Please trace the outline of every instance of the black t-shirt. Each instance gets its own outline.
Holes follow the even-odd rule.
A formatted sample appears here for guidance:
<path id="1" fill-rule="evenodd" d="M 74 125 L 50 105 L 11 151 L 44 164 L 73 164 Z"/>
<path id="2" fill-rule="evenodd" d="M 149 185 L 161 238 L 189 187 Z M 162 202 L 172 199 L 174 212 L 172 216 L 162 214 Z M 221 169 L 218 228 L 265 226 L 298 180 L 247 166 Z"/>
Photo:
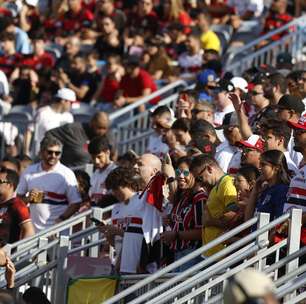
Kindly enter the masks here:
<path id="1" fill-rule="evenodd" d="M 94 48 L 97 50 L 100 59 L 105 59 L 110 55 L 123 55 L 123 53 L 124 49 L 122 39 L 120 42 L 118 46 L 113 46 L 109 44 L 105 38 L 106 37 L 100 36 L 99 36 L 96 41 L 95 46 Z"/>

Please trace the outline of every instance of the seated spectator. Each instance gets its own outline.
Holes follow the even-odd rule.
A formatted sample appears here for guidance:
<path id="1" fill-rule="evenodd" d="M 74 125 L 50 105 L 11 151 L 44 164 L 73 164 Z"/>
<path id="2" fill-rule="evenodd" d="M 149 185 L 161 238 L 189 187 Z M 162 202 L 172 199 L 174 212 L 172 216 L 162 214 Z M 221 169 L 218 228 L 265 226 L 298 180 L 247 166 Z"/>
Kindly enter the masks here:
<path id="1" fill-rule="evenodd" d="M 68 123 L 72 123 L 74 119 L 70 111 L 71 107 L 71 103 L 76 101 L 76 96 L 75 92 L 67 88 L 63 88 L 58 90 L 51 104 L 40 108 L 37 112 L 34 121 L 34 126 L 30 127 L 27 134 L 25 138 L 25 144 L 26 146 L 25 153 L 29 154 L 32 135 L 34 132 L 36 146 L 34 148 L 35 154 L 37 154 L 40 148 L 39 145 L 41 141 L 44 137 L 46 132 L 54 128 L 64 125 Z"/>
<path id="2" fill-rule="evenodd" d="M 19 179 L 17 172 L 9 169 L 2 168 L 0 171 L 0 179 L 1 183 L 0 190 L 0 216 L 1 220 L 0 229 L 0 239 L 8 243 L 13 243 L 26 238 L 34 235 L 34 228 L 31 219 L 29 210 L 25 203 L 21 199 L 15 195 L 15 191 L 17 187 Z"/>
<path id="3" fill-rule="evenodd" d="M 205 155 L 201 155 L 194 158 L 190 168 L 193 175 L 200 186 L 210 190 L 206 205 L 204 206 L 202 224 L 202 241 L 204 245 L 219 237 L 229 226 L 232 219 L 231 211 L 236 209 L 237 192 L 231 177 L 222 171 L 217 162 L 212 158 Z M 203 253 L 204 256 L 207 257 L 223 249 L 224 245 L 220 244 Z"/>
<path id="4" fill-rule="evenodd" d="M 0 57 L 0 69 L 9 77 L 20 62 L 22 57 L 19 53 L 16 52 L 15 45 L 15 38 L 13 34 L 9 33 L 2 33 L 1 36 L 1 45 L 2 53 Z"/>
<path id="5" fill-rule="evenodd" d="M 199 92 L 198 99 L 202 102 L 206 102 L 213 103 L 214 91 L 217 86 L 217 77 L 216 73 L 212 70 L 208 69 L 205 69 L 205 70 L 198 74 L 197 77 L 197 81 L 196 88 Z"/>
<path id="6" fill-rule="evenodd" d="M 200 37 L 202 49 L 205 51 L 208 50 L 213 50 L 219 53 L 221 52 L 221 44 L 219 39 L 217 35 L 210 29 L 211 25 L 211 19 L 210 15 L 203 12 L 200 12 L 197 16 L 196 23 L 199 28 L 201 31 L 201 39 Z"/>
<path id="7" fill-rule="evenodd" d="M 24 54 L 30 54 L 31 52 L 30 40 L 27 33 L 17 26 L 15 24 L 13 17 L 2 17 L 0 23 L 0 32 L 3 32 L 8 33 L 14 35 L 15 47 L 17 53 Z"/>
<path id="8" fill-rule="evenodd" d="M 120 56 L 116 55 L 112 55 L 108 57 L 106 67 L 106 71 L 93 97 L 93 101 L 98 103 L 97 108 L 108 113 L 114 111 L 114 107 L 113 102 L 119 89 L 120 82 L 124 74 L 124 70 L 123 66 L 121 62 Z"/>
<path id="9" fill-rule="evenodd" d="M 123 42 L 120 36 L 120 34 L 116 27 L 115 23 L 111 16 L 105 16 L 99 18 L 97 24 L 99 30 L 100 28 L 100 33 L 101 33 L 97 39 L 95 44 L 95 48 L 99 55 L 99 59 L 105 59 L 111 55 L 116 55 L 123 56 L 124 47 Z"/>
<path id="10" fill-rule="evenodd" d="M 67 219 L 77 212 L 80 206 L 81 200 L 77 185 L 77 181 L 74 172 L 59 162 L 62 151 L 62 143 L 57 139 L 48 135 L 42 140 L 40 149 L 41 161 L 30 166 L 25 170 L 20 179 L 17 189 L 17 194 L 25 199 L 30 204 L 31 216 L 36 232 L 39 232 L 59 222 Z"/>
<path id="11" fill-rule="evenodd" d="M 140 67 L 139 60 L 138 56 L 129 56 L 126 62 L 126 73 L 121 80 L 119 88 L 121 92 L 118 96 L 114 101 L 115 108 L 120 108 L 126 105 L 131 104 L 140 99 L 144 97 L 149 95 L 157 90 L 157 87 L 151 75 Z M 159 100 L 159 98 L 155 98 L 150 101 L 150 104 L 156 104 Z M 145 111 L 144 104 L 139 107 L 140 113 Z"/>
<path id="12" fill-rule="evenodd" d="M 55 137 L 63 143 L 63 151 L 61 160 L 63 164 L 71 167 L 84 165 L 90 162 L 90 156 L 87 151 L 88 147 L 88 141 L 89 141 L 96 136 L 102 136 L 108 134 L 109 124 L 109 119 L 107 114 L 103 112 L 98 112 L 94 114 L 89 123 L 81 123 L 77 122 L 64 125 L 49 131 L 45 134 Z"/>
<path id="13" fill-rule="evenodd" d="M 197 187 L 194 177 L 190 171 L 191 158 L 183 157 L 176 162 L 177 168 L 175 171 L 178 187 L 172 202 L 172 210 L 165 220 L 166 231 L 161 236 L 161 240 L 165 243 L 170 245 L 170 249 L 174 251 L 175 261 L 185 256 L 196 249 L 200 246 L 202 226 L 201 217 L 202 219 L 202 207 L 206 203 L 207 195 L 203 190 Z M 176 269 L 175 272 L 182 272 L 199 262 L 199 259 L 194 259 Z"/>
<path id="14" fill-rule="evenodd" d="M 105 136 L 96 137 L 91 140 L 88 146 L 88 152 L 90 153 L 95 170 L 91 178 L 89 194 L 92 203 L 99 206 L 99 203 L 107 193 L 107 190 L 105 185 L 105 181 L 107 177 L 110 173 L 113 170 L 117 167 L 115 163 L 111 161 L 111 147 L 109 142 Z"/>
<path id="15" fill-rule="evenodd" d="M 180 70 L 180 77 L 181 77 L 188 80 L 189 79 L 193 79 L 195 75 L 201 68 L 203 59 L 202 60 L 203 53 L 198 36 L 197 36 L 193 34 L 189 34 L 186 40 L 185 44 L 187 51 L 181 54 L 178 59 L 178 62 Z"/>
<path id="16" fill-rule="evenodd" d="M 260 163 L 261 169 L 261 174 L 256 183 L 248 200 L 245 212 L 245 219 L 246 221 L 253 217 L 255 212 L 264 212 L 270 214 L 270 220 L 274 220 L 283 214 L 284 205 L 287 200 L 287 195 L 290 179 L 286 159 L 283 153 L 277 150 L 272 150 L 262 153 Z"/>

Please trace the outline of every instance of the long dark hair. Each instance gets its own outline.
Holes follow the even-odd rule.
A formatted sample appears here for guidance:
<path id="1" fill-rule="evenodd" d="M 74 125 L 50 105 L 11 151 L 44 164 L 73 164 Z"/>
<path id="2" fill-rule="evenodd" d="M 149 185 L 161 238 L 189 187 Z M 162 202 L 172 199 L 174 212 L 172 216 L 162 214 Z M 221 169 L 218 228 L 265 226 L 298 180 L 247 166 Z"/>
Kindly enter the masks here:
<path id="1" fill-rule="evenodd" d="M 271 150 L 264 152 L 261 156 L 261 160 L 269 163 L 273 165 L 274 166 L 279 167 L 278 176 L 278 181 L 279 183 L 288 184 L 290 183 L 290 175 L 287 164 L 286 158 L 283 152 L 282 152 L 278 150 Z"/>

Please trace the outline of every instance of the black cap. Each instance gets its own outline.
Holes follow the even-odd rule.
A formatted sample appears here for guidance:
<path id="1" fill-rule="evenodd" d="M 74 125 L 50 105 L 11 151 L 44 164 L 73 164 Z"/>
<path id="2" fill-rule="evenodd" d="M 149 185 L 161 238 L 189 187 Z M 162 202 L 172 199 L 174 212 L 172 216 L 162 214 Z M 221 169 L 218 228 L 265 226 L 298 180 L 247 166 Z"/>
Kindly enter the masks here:
<path id="1" fill-rule="evenodd" d="M 299 97 L 291 95 L 286 94 L 281 97 L 278 104 L 278 108 L 281 108 L 295 111 L 295 112 L 300 114 L 304 112 L 305 108 L 305 106 L 303 102 Z"/>
<path id="2" fill-rule="evenodd" d="M 130 55 L 128 56 L 124 59 L 124 63 L 127 65 L 134 66 L 139 66 L 140 59 L 139 56 L 135 55 Z"/>
<path id="3" fill-rule="evenodd" d="M 227 79 L 223 79 L 225 78 L 221 79 L 218 83 L 218 84 L 216 88 L 217 89 L 221 91 L 232 92 L 234 92 L 235 88 L 232 82 Z"/>

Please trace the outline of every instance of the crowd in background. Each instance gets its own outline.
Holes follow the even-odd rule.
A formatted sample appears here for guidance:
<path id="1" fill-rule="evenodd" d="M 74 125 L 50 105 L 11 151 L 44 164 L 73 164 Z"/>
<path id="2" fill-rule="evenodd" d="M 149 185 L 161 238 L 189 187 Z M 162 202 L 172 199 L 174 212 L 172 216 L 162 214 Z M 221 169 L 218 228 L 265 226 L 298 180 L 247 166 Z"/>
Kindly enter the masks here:
<path id="1" fill-rule="evenodd" d="M 284 0 L 235 0 L 219 1 L 147 0 L 133 1 L 89 0 L 47 1 L 46 0 L 4 1 L 0 7 L 0 107 L 2 116 L 11 114 L 18 105 L 33 118 L 23 131 L 14 122 L 0 122 L 0 130 L 4 154 L 0 164 L 0 237 L 3 243 L 12 243 L 33 235 L 94 206 L 102 208 L 113 205 L 111 224 L 101 223 L 98 228 L 106 236 L 109 246 L 115 247 L 114 271 L 122 274 L 137 273 L 150 273 L 184 256 L 261 212 L 269 213 L 271 221 L 294 207 L 306 209 L 306 70 L 298 70 L 289 52 L 278 53 L 276 66 L 266 65 L 255 66 L 238 75 L 223 71 L 226 55 L 250 41 L 242 33 L 253 33 L 252 39 L 285 25 L 303 12 L 303 1 L 288 2 Z M 109 114 L 155 92 L 164 85 L 180 79 L 195 85 L 194 89 L 180 90 L 175 108 L 158 105 L 160 97 L 153 98 L 135 110 L 135 115 L 149 110 L 152 130 L 145 153 L 140 155 L 134 150 L 119 156 L 112 131 L 116 124 L 110 122 Z M 175 271 L 180 272 L 221 250 L 229 244 L 220 244 Z M 274 244 L 287 237 L 288 223 L 278 227 L 269 237 Z M 88 114 L 92 114 L 87 122 L 77 121 L 72 110 L 88 104 Z M 306 244 L 306 222 L 304 213 L 301 234 L 302 245 Z M 261 41 L 257 49 L 281 38 L 282 34 L 277 34 L 269 40 Z M 218 30 L 223 26 L 232 38 L 225 42 Z M 95 167 L 91 177 L 83 168 L 90 163 Z M 11 264 L 9 259 L 5 263 L 9 269 Z"/>

